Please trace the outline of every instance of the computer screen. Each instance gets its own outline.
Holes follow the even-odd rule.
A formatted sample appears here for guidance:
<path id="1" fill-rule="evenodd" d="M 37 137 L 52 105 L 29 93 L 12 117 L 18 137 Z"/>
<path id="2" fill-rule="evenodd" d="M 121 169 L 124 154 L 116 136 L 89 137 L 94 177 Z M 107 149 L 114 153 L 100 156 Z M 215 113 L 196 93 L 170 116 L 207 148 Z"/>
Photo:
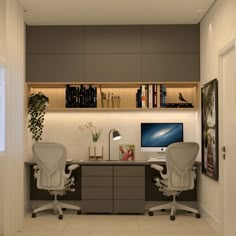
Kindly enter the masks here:
<path id="1" fill-rule="evenodd" d="M 165 152 L 168 145 L 169 145 L 176 142 L 183 142 L 183 123 L 141 123 L 141 151 L 146 152 Z"/>

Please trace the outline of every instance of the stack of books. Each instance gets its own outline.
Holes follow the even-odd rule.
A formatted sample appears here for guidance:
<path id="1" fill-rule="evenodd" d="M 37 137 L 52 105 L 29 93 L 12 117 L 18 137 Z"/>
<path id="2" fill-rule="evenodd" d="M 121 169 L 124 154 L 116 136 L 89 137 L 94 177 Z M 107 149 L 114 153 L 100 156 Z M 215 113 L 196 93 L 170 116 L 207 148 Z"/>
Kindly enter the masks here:
<path id="1" fill-rule="evenodd" d="M 85 86 L 84 85 L 76 86 L 66 85 L 66 108 L 96 108 L 97 106 L 97 88 L 92 86 L 93 85 Z"/>

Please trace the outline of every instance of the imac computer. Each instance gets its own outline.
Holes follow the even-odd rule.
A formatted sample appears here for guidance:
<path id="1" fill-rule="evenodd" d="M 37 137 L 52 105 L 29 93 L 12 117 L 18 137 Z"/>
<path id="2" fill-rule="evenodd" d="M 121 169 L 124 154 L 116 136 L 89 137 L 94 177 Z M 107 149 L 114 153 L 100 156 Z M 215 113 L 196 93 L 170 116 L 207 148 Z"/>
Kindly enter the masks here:
<path id="1" fill-rule="evenodd" d="M 183 123 L 141 123 L 141 151 L 144 152 L 165 152 L 168 145 L 178 142 L 183 142 Z"/>

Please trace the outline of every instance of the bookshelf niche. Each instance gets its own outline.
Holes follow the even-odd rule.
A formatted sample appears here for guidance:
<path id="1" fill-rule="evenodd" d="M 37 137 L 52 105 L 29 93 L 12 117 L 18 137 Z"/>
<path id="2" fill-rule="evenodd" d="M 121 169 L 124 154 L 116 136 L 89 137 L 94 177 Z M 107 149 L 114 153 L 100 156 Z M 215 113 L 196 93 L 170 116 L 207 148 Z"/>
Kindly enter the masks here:
<path id="1" fill-rule="evenodd" d="M 128 110 L 126 111 L 169 110 L 199 110 L 199 83 L 195 82 L 178 82 L 152 83 L 148 82 L 126 83 L 71 83 L 27 83 L 28 91 L 28 96 L 32 93 L 42 92 L 49 97 L 49 104 L 47 110 L 50 111 L 74 111 L 78 110 L 83 111 L 107 111 L 112 110 L 123 111 Z"/>

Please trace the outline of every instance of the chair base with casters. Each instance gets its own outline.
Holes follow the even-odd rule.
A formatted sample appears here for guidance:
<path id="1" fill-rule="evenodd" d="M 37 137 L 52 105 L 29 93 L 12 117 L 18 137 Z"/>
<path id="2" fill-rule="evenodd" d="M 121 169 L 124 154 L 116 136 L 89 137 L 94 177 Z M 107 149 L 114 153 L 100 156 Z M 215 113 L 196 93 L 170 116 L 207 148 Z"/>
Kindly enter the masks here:
<path id="1" fill-rule="evenodd" d="M 58 215 L 58 219 L 63 219 L 63 209 L 69 209 L 76 210 L 78 215 L 82 214 L 81 213 L 81 210 L 79 206 L 75 206 L 70 204 L 59 202 L 57 199 L 57 195 L 55 195 L 54 202 L 48 204 L 40 207 L 36 209 L 33 210 L 32 214 L 32 218 L 34 218 L 36 217 L 38 212 L 41 212 L 47 210 L 53 209 L 55 213 L 59 214 Z"/>
<path id="2" fill-rule="evenodd" d="M 175 219 L 176 210 L 183 210 L 187 211 L 191 213 L 195 213 L 196 218 L 200 218 L 201 216 L 198 210 L 177 202 L 176 201 L 176 195 L 173 195 L 173 201 L 169 203 L 160 205 L 158 206 L 153 207 L 149 209 L 149 216 L 153 216 L 154 212 L 160 210 L 160 211 L 165 210 L 166 210 L 170 209 L 171 211 L 170 216 L 170 220 L 174 221 Z"/>

